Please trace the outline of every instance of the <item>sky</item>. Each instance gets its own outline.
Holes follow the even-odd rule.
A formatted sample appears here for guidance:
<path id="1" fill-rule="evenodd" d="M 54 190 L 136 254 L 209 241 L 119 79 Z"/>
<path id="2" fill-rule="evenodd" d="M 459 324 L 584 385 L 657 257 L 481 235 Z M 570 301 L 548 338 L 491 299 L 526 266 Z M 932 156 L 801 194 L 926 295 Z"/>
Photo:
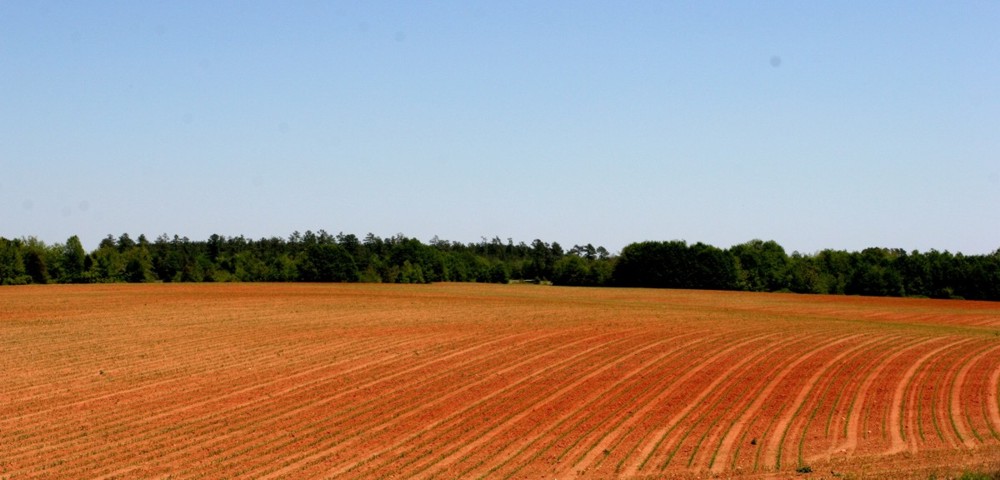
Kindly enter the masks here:
<path id="1" fill-rule="evenodd" d="M 724 248 L 754 239 L 775 240 L 789 252 L 880 247 L 986 254 L 1000 249 L 1000 1 L 760 1 L 602 1 L 415 2 L 93 1 L 0 1 L 0 237 L 36 237 L 50 244 L 78 235 L 89 250 L 107 235 L 147 235 L 281 237 L 308 230 L 474 242 L 489 238 L 601 245 L 615 252 L 631 242 L 651 240 L 702 242 Z"/>

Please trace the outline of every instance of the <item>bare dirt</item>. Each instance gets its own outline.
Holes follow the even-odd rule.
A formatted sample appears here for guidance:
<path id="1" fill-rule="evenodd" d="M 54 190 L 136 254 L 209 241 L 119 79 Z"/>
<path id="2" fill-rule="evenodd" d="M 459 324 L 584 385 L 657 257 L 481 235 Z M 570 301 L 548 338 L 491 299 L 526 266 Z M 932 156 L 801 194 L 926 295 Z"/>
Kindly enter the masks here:
<path id="1" fill-rule="evenodd" d="M 816 478 L 925 478 L 1000 467 L 1000 303 L 668 290 L 562 288 L 524 285 L 439 285 L 170 284 L 3 287 L 0 297 L 0 478 L 548 478 L 807 477 L 795 471 L 808 466 Z"/>

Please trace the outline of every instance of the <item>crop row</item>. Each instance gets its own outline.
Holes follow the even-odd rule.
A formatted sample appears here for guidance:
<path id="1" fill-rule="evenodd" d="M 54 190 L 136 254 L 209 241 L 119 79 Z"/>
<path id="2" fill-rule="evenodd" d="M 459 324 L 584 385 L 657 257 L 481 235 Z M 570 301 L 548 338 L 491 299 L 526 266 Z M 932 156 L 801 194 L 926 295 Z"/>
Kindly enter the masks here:
<path id="1" fill-rule="evenodd" d="M 156 398 L 150 409 L 130 408 L 131 417 L 116 416 L 104 424 L 106 428 L 115 428 L 117 441 L 107 442 L 107 449 L 95 458 L 92 452 L 83 449 L 79 454 L 81 469 L 97 460 L 109 465 L 118 463 L 123 452 L 155 452 L 156 463 L 169 458 L 177 448 L 207 452 L 223 453 L 217 449 L 207 449 L 214 443 L 227 436 L 241 438 L 250 433 L 246 426 L 252 426 L 273 404 L 288 409 L 304 408 L 300 400 L 315 398 L 315 391 L 340 387 L 358 372 L 389 374 L 405 370 L 403 366 L 412 365 L 411 352 L 437 340 L 440 334 L 425 334 L 418 336 L 400 336 L 387 342 L 383 339 L 356 349 L 334 350 L 320 349 L 303 358 L 313 363 L 311 367 L 292 374 L 267 374 L 236 380 L 241 387 L 234 390 L 229 382 L 222 382 L 220 391 L 201 392 L 189 396 L 183 391 L 166 391 L 162 398 Z M 253 355 L 243 358 L 234 370 L 254 368 L 256 360 Z M 464 337 L 452 338 L 453 345 L 466 344 Z M 189 461 L 198 458 L 189 451 L 184 458 Z M 324 357 L 332 359 L 329 363 L 323 361 Z M 286 403 L 285 398 L 295 398 Z"/>
<path id="2" fill-rule="evenodd" d="M 114 288 L 68 290 L 86 309 L 62 301 L 33 308 L 0 324 L 0 340 L 11 340 L 0 361 L 12 380 L 0 387 L 0 477 L 117 478 L 121 477 L 378 478 L 674 477 L 679 475 L 790 472 L 808 465 L 836 470 L 876 458 L 953 460 L 1000 453 L 1000 341 L 991 329 L 999 325 L 988 305 L 940 302 L 841 298 L 685 292 L 443 286 L 407 289 L 370 286 L 219 286 L 216 294 L 195 288 L 137 287 L 119 295 Z M 109 311 L 97 311 L 102 295 L 110 295 Z"/>

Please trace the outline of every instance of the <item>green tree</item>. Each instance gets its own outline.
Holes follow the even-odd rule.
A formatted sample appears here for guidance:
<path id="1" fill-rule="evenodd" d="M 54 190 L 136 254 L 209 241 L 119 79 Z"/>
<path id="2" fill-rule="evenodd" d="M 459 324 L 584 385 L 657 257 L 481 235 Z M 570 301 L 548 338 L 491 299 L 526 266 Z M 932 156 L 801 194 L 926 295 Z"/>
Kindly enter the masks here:
<path id="1" fill-rule="evenodd" d="M 259 256 L 248 250 L 237 253 L 234 258 L 235 270 L 234 276 L 238 281 L 245 282 L 259 282 L 269 280 L 271 270 Z"/>
<path id="2" fill-rule="evenodd" d="M 50 277 L 45 259 L 44 251 L 40 251 L 33 249 L 27 249 L 24 255 L 24 263 L 26 271 L 30 278 L 32 283 L 41 284 L 45 284 L 50 281 Z"/>
<path id="3" fill-rule="evenodd" d="M 26 284 L 32 279 L 27 273 L 24 263 L 19 242 L 0 237 L 0 285 L 9 285 Z"/>
<path id="4" fill-rule="evenodd" d="M 125 268 L 124 275 L 125 281 L 135 283 L 141 283 L 152 282 L 156 280 L 156 276 L 153 269 L 153 261 L 152 256 L 148 248 L 141 244 L 124 252 L 125 262 Z"/>
<path id="5" fill-rule="evenodd" d="M 788 257 L 782 246 L 773 241 L 764 241 L 756 239 L 733 247 L 729 250 L 737 262 L 740 288 L 750 291 L 777 291 L 787 287 Z"/>
<path id="6" fill-rule="evenodd" d="M 554 265 L 557 260 L 562 257 L 564 253 L 561 247 L 558 243 L 553 243 L 551 246 L 539 239 L 535 239 L 532 243 L 527 268 L 526 275 L 539 280 L 549 280 L 552 278 Z"/>
<path id="7" fill-rule="evenodd" d="M 60 264 L 62 272 L 62 276 L 59 280 L 65 283 L 78 283 L 86 281 L 85 275 L 87 255 L 78 236 L 72 235 L 63 247 Z"/>
<path id="8" fill-rule="evenodd" d="M 307 247 L 304 258 L 299 269 L 303 281 L 314 282 L 352 282 L 357 281 L 359 273 L 352 257 L 344 248 L 334 243 L 315 243 Z"/>
<path id="9" fill-rule="evenodd" d="M 825 249 L 814 257 L 815 268 L 821 277 L 821 291 L 815 293 L 846 294 L 855 269 L 852 254 L 846 251 L 838 250 Z"/>
<path id="10" fill-rule="evenodd" d="M 117 243 L 117 247 L 120 253 L 124 253 L 129 250 L 137 246 L 135 242 L 130 237 L 127 233 L 123 233 L 118 239 Z"/>
<path id="11" fill-rule="evenodd" d="M 298 266 L 293 257 L 288 253 L 282 253 L 273 258 L 271 265 L 271 276 L 270 280 L 284 282 L 294 281 L 299 278 Z"/>
<path id="12" fill-rule="evenodd" d="M 687 245 L 684 241 L 677 240 L 662 242 L 648 241 L 629 244 L 622 250 L 614 271 L 614 283 L 624 286 L 664 288 L 693 288 L 691 277 L 693 270 L 693 260 Z"/>
<path id="13" fill-rule="evenodd" d="M 692 257 L 691 265 L 692 271 L 688 288 L 723 290 L 733 290 L 738 288 L 736 261 L 729 253 L 716 247 L 699 242 L 689 248 L 688 255 Z"/>
<path id="14" fill-rule="evenodd" d="M 906 253 L 901 250 L 882 248 L 868 248 L 857 254 L 853 255 L 854 262 L 854 273 L 848 286 L 846 293 L 875 296 L 905 296 L 902 279 L 894 264 L 897 258 Z"/>
<path id="15" fill-rule="evenodd" d="M 501 261 L 497 260 L 490 266 L 489 282 L 494 283 L 507 284 L 510 280 L 510 273 L 506 265 Z"/>
<path id="16" fill-rule="evenodd" d="M 406 259 L 400 267 L 400 273 L 398 279 L 399 283 L 426 283 L 420 264 L 414 264 L 407 260 Z"/>
<path id="17" fill-rule="evenodd" d="M 102 247 L 92 253 L 89 257 L 92 259 L 91 266 L 85 274 L 87 281 L 92 282 L 101 283 L 122 282 L 126 280 L 126 271 L 127 261 L 125 257 L 118 251 L 113 242 L 106 244 L 102 243 Z"/>
<path id="18" fill-rule="evenodd" d="M 829 288 L 826 282 L 816 259 L 808 256 L 802 255 L 798 252 L 793 252 L 788 262 L 787 267 L 788 276 L 787 289 L 793 292 L 800 293 L 810 293 L 817 294 L 828 293 Z"/>
<path id="19" fill-rule="evenodd" d="M 596 284 L 596 279 L 593 277 L 590 266 L 590 262 L 586 260 L 588 253 L 584 251 L 581 257 L 577 254 L 566 255 L 555 262 L 553 269 L 553 275 L 552 279 L 553 283 L 558 285 L 579 286 L 592 286 Z"/>

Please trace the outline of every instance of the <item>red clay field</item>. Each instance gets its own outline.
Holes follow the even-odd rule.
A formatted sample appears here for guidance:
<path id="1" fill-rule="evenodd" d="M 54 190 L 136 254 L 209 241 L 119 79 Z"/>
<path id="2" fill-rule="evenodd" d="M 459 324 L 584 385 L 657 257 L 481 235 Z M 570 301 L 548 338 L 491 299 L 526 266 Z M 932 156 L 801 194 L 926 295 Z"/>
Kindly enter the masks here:
<path id="1" fill-rule="evenodd" d="M 583 289 L 518 285 L 190 284 L 186 285 L 38 286 L 0 288 L 0 369 L 0 478 L 663 478 L 715 476 L 849 478 L 946 476 L 1000 468 L 1000 303 L 665 290 Z"/>

